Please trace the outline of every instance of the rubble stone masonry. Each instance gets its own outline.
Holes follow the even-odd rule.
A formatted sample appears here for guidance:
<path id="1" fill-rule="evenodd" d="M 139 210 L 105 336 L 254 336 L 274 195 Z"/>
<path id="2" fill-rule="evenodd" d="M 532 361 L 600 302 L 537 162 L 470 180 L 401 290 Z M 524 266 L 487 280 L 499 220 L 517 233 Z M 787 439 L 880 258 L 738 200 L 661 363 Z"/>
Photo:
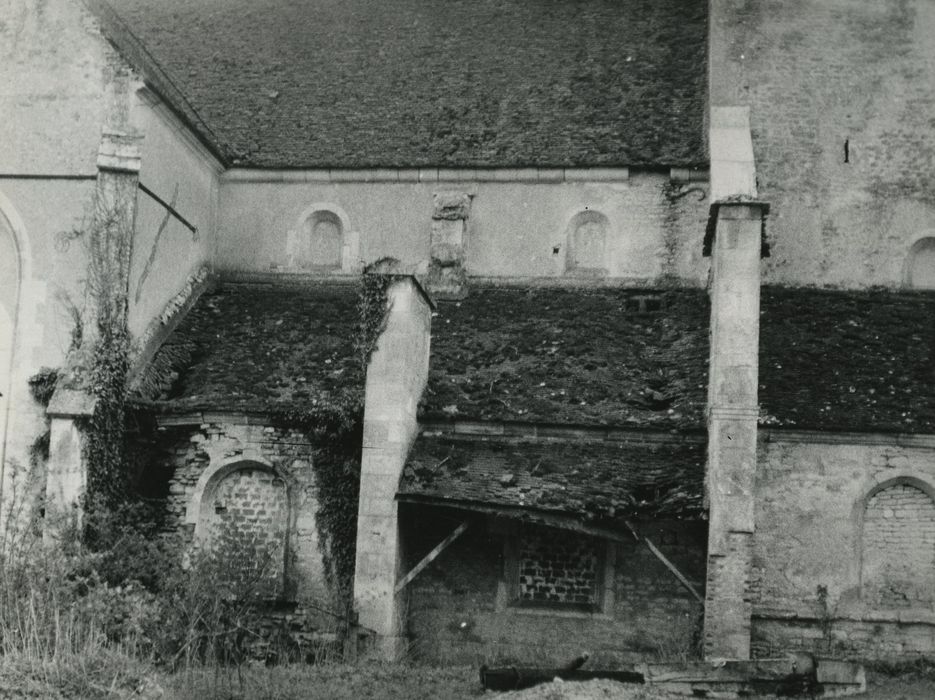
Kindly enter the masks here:
<path id="1" fill-rule="evenodd" d="M 758 456 L 753 595 L 753 652 L 763 657 L 787 648 L 854 657 L 909 657 L 935 651 L 935 441 L 927 437 L 810 434 L 779 431 L 761 432 Z"/>
<path id="2" fill-rule="evenodd" d="M 276 609 L 269 613 L 266 635 L 286 634 L 302 647 L 330 637 L 336 628 L 338 619 L 321 611 L 337 611 L 335 598 L 326 583 L 315 520 L 318 498 L 312 470 L 313 447 L 303 432 L 270 424 L 261 417 L 231 414 L 201 415 L 202 422 L 192 424 L 191 417 L 161 417 L 157 457 L 147 478 L 167 489 L 168 528 L 203 541 L 217 536 L 221 525 L 227 526 L 229 534 L 240 536 L 257 544 L 256 560 L 244 563 L 244 575 L 250 575 L 249 565 L 265 567 L 270 599 L 276 598 Z"/>

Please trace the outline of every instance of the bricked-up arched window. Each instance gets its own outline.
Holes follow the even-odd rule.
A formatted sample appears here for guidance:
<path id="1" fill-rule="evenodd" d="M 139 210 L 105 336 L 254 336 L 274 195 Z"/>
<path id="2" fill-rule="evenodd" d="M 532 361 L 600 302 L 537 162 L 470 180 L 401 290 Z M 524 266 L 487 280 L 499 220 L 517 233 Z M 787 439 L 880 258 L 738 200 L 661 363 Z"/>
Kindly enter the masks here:
<path id="1" fill-rule="evenodd" d="M 344 245 L 342 224 L 338 215 L 333 212 L 325 210 L 321 210 L 313 213 L 306 221 L 308 248 L 308 258 L 305 262 L 307 266 L 314 268 L 331 269 L 340 269 L 342 264 L 342 250 Z"/>
<path id="2" fill-rule="evenodd" d="M 935 289 L 935 237 L 927 237 L 919 240 L 912 246 L 909 256 L 907 272 L 907 282 L 910 287 L 918 289 Z"/>
<path id="3" fill-rule="evenodd" d="M 273 470 L 259 463 L 243 462 L 218 474 L 218 479 L 205 492 L 201 510 L 202 530 L 206 543 L 220 553 L 222 558 L 218 584 L 228 589 L 231 595 L 266 600 L 279 600 L 286 596 L 287 557 L 290 514 L 287 485 Z"/>
<path id="4" fill-rule="evenodd" d="M 873 493 L 866 503 L 863 522 L 861 575 L 862 583 L 862 600 L 874 608 L 931 608 L 935 602 L 935 502 L 925 491 L 910 483 L 897 482 Z"/>
<path id="5" fill-rule="evenodd" d="M 568 241 L 566 263 L 566 272 L 571 274 L 602 275 L 607 273 L 606 252 L 606 241 L 608 226 L 608 221 L 606 216 L 596 210 L 585 210 L 575 215 L 570 222 L 567 235 Z"/>
<path id="6" fill-rule="evenodd" d="M 12 388 L 14 340 L 16 336 L 14 324 L 17 318 L 17 307 L 21 275 L 20 256 L 13 228 L 0 208 L 0 458 L 2 458 L 7 424 L 2 418 L 8 407 Z"/>

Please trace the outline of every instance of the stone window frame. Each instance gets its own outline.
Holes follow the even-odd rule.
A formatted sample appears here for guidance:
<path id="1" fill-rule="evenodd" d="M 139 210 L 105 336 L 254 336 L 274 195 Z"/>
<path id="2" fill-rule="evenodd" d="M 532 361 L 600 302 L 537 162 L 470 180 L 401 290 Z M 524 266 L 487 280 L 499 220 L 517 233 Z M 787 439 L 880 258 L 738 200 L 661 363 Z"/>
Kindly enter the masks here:
<path id="1" fill-rule="evenodd" d="M 311 271 L 318 274 L 356 274 L 361 270 L 360 255 L 360 238 L 359 233 L 351 228 L 350 218 L 345 210 L 337 204 L 332 202 L 315 202 L 301 211 L 292 230 L 288 232 L 287 248 L 291 248 L 297 241 L 300 236 L 305 236 L 310 222 L 315 216 L 323 214 L 336 219 L 339 223 L 341 230 L 341 249 L 340 264 L 336 266 L 314 266 Z"/>
<path id="2" fill-rule="evenodd" d="M 33 311 L 39 299 L 45 296 L 34 279 L 31 241 L 24 221 L 11 200 L 0 190 L 0 216 L 6 223 L 15 253 L 14 266 L 17 274 L 12 307 L 8 312 L 9 322 L 2 329 L 6 336 L 5 347 L 0 348 L 0 377 L 6 380 L 5 385 L 0 387 L 0 415 L 7 415 L 10 408 L 24 397 L 25 381 L 21 388 L 14 380 L 15 369 L 25 356 L 29 358 L 33 343 L 31 339 L 44 337 L 38 329 L 40 315 Z M 4 466 L 7 460 L 7 450 L 12 447 L 11 440 L 12 430 L 8 420 L 0 423 L 0 478 L 5 472 Z"/>
<path id="3" fill-rule="evenodd" d="M 865 518 L 868 505 L 873 497 L 885 490 L 900 485 L 913 487 L 923 492 L 935 502 L 935 486 L 919 475 L 903 473 L 902 474 L 882 476 L 874 480 L 874 485 L 865 492 L 855 505 L 854 519 L 856 536 L 854 540 L 854 545 L 857 564 L 857 587 L 858 597 L 863 604 L 864 578 L 864 540 Z"/>
<path id="4" fill-rule="evenodd" d="M 903 266 L 903 286 L 908 289 L 929 290 L 935 290 L 935 287 L 919 287 L 914 284 L 912 278 L 912 272 L 914 260 L 920 251 L 925 248 L 931 248 L 935 249 L 935 230 L 928 230 L 914 240 L 906 255 Z"/>
<path id="5" fill-rule="evenodd" d="M 213 462 L 202 472 L 188 501 L 183 524 L 192 532 L 192 545 L 196 547 L 207 539 L 208 534 L 203 514 L 210 508 L 221 482 L 227 477 L 240 470 L 255 469 L 266 471 L 283 481 L 286 493 L 286 525 L 284 534 L 282 583 L 280 601 L 293 602 L 296 594 L 296 584 L 293 573 L 292 546 L 297 523 L 297 509 L 295 505 L 297 485 L 293 476 L 262 457 L 237 455 L 218 462 Z"/>
<path id="6" fill-rule="evenodd" d="M 502 572 L 498 587 L 496 606 L 496 611 L 520 614 L 547 615 L 566 617 L 612 617 L 615 602 L 616 542 L 571 529 L 550 527 L 544 524 L 509 521 L 492 525 L 492 531 L 503 533 Z M 598 543 L 598 552 L 596 601 L 591 609 L 584 609 L 579 605 L 558 602 L 552 603 L 544 602 L 530 603 L 519 600 L 519 561 L 520 539 L 524 527 L 529 525 L 546 530 L 557 529 L 567 533 L 592 538 Z"/>
<path id="7" fill-rule="evenodd" d="M 577 210 L 568 220 L 565 230 L 565 253 L 564 275 L 574 277 L 606 277 L 609 273 L 606 263 L 607 247 L 607 240 L 610 230 L 610 218 L 601 210 L 586 206 Z M 600 267 L 586 266 L 576 266 L 575 261 L 575 251 L 574 238 L 579 226 L 588 220 L 594 220 L 601 221 L 604 225 L 604 265 Z"/>

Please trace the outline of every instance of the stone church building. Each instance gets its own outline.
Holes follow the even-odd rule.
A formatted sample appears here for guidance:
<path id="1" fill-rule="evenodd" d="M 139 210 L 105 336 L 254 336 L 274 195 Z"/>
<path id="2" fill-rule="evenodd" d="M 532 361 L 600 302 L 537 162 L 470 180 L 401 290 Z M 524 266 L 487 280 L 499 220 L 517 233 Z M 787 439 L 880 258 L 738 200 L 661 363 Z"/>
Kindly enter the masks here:
<path id="1" fill-rule="evenodd" d="M 73 508 L 87 485 L 84 432 L 96 406 L 94 393 L 60 382 L 47 408 L 33 400 L 28 382 L 42 367 L 67 368 L 77 360 L 74 337 L 97 313 L 88 283 L 102 262 L 69 232 L 95 225 L 102 200 L 119 216 L 108 289 L 124 302 L 131 341 L 130 406 L 153 430 L 135 484 L 161 494 L 170 528 L 199 543 L 227 526 L 264 543 L 275 568 L 267 598 L 298 634 L 324 634 L 322 611 L 336 604 L 320 513 L 330 487 L 316 480 L 315 421 L 330 404 L 360 408 L 358 500 L 351 601 L 362 642 L 378 654 L 450 664 L 486 660 L 563 661 L 588 648 L 599 666 L 683 653 L 742 659 L 802 650 L 847 657 L 910 657 L 935 652 L 935 46 L 935 5 L 927 0 L 324 0 L 317 2 L 230 0 L 11 0 L 0 19 L 0 497 L 7 508 L 27 480 L 45 494 L 47 508 Z M 364 366 L 359 345 L 358 295 L 364 268 L 387 284 L 386 319 Z M 30 460 L 30 446 L 49 424 L 49 458 Z"/>

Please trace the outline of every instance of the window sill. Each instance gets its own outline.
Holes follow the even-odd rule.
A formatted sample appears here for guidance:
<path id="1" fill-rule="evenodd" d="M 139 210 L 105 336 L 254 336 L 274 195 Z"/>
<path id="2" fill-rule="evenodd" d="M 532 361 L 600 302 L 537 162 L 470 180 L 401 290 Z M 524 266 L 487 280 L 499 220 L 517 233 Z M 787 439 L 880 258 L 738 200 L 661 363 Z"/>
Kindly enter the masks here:
<path id="1" fill-rule="evenodd" d="M 572 619 L 605 620 L 610 621 L 614 617 L 604 612 L 589 612 L 578 610 L 564 610 L 560 608 L 538 607 L 525 607 L 509 605 L 502 611 L 511 615 L 566 618 Z"/>

